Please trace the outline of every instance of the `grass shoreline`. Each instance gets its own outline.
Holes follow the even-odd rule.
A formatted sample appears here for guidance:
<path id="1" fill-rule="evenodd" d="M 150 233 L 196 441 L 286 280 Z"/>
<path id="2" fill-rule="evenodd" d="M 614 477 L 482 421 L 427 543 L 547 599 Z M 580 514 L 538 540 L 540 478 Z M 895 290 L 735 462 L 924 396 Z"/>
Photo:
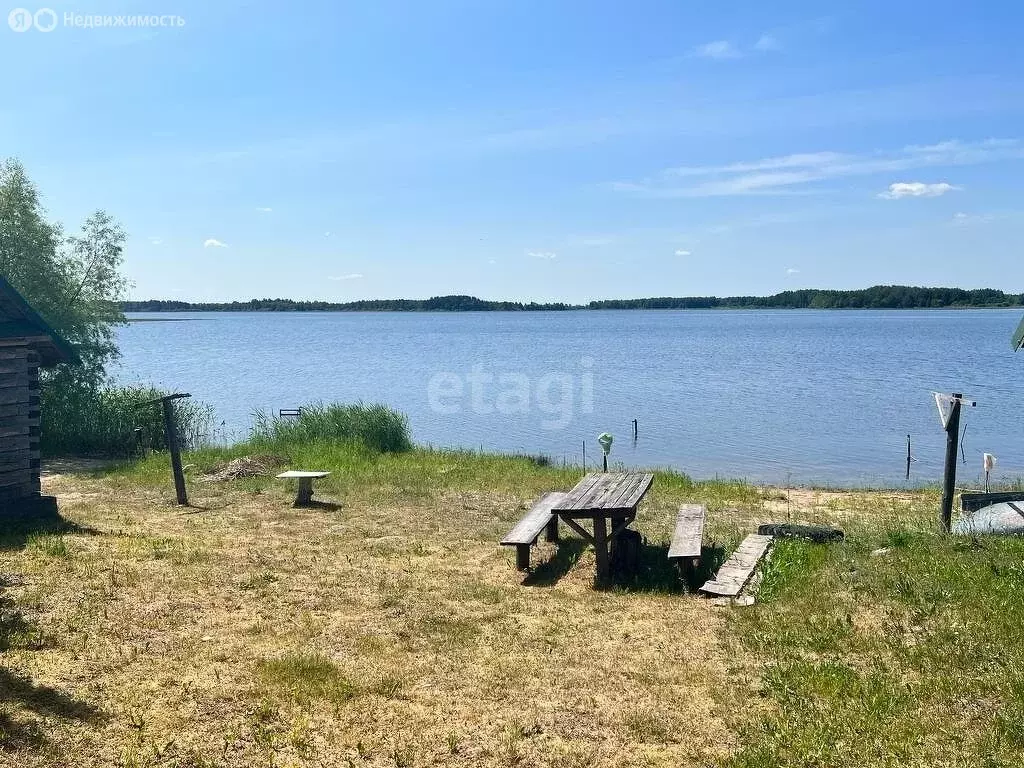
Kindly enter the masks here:
<path id="1" fill-rule="evenodd" d="M 512 554 L 496 544 L 533 497 L 574 483 L 583 470 L 542 465 L 527 458 L 422 450 L 387 455 L 348 445 L 296 445 L 286 450 L 293 465 L 331 469 L 319 495 L 340 505 L 337 510 L 291 510 L 291 488 L 273 478 L 200 483 L 200 476 L 253 447 L 193 452 L 185 457 L 192 509 L 176 508 L 165 456 L 88 472 L 66 465 L 44 479 L 73 528 L 0 538 L 0 758 L 28 766 L 61 766 L 69 754 L 82 766 L 319 766 L 676 766 L 1010 765 L 1024 742 L 1015 713 L 1024 712 L 1023 657 L 1024 548 L 1018 540 L 961 541 L 940 536 L 935 525 L 938 490 L 860 491 L 761 488 L 738 482 L 699 482 L 675 473 L 659 473 L 635 524 L 647 541 L 643 579 L 605 591 L 592 589 L 593 553 L 569 536 L 560 550 L 541 543 L 530 577 L 516 573 Z M 689 594 L 688 585 L 660 567 L 678 503 L 703 502 L 710 509 L 706 539 L 725 552 L 760 522 L 786 520 L 834 524 L 847 531 L 846 542 L 824 546 L 785 543 L 767 563 L 754 607 L 729 607 Z"/>

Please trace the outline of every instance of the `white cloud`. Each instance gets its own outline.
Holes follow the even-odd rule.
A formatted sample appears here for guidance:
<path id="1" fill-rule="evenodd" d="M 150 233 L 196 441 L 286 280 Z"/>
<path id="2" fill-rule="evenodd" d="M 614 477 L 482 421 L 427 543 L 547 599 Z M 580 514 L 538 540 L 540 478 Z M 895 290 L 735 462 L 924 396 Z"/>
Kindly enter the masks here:
<path id="1" fill-rule="evenodd" d="M 899 199 L 907 197 L 937 197 L 959 188 L 945 182 L 934 183 L 912 182 L 898 182 L 890 184 L 887 192 L 879 193 L 879 197 L 885 199 Z"/>
<path id="2" fill-rule="evenodd" d="M 691 251 L 687 250 L 679 249 L 675 251 L 675 255 L 681 257 L 691 256 Z"/>
<path id="3" fill-rule="evenodd" d="M 801 270 L 794 268 L 789 268 L 786 270 L 786 274 L 790 275 L 799 274 Z"/>
<path id="4" fill-rule="evenodd" d="M 652 177 L 636 181 L 613 181 L 609 187 L 617 191 L 644 196 L 665 198 L 684 197 L 704 197 L 767 194 L 797 194 L 809 192 L 809 184 L 841 178 L 897 173 L 909 170 L 936 167 L 955 167 L 1024 159 L 1024 142 L 1018 139 L 1002 140 L 991 139 L 977 142 L 948 141 L 926 146 L 911 145 L 900 149 L 858 154 L 825 151 L 807 152 L 718 165 L 672 167 L 664 170 Z"/>
<path id="5" fill-rule="evenodd" d="M 988 224 L 995 220 L 995 216 L 991 214 L 969 214 L 962 212 L 956 212 L 952 219 L 952 223 L 957 226 L 967 226 L 984 224 Z"/>
<path id="6" fill-rule="evenodd" d="M 205 248 L 209 248 L 213 247 L 218 248 L 227 248 L 228 246 L 223 242 L 213 238 L 211 238 L 204 241 L 203 246 Z"/>
<path id="7" fill-rule="evenodd" d="M 527 251 L 527 256 L 534 258 L 550 260 L 556 259 L 558 255 L 554 252 L 546 251 Z"/>
<path id="8" fill-rule="evenodd" d="M 324 237 L 331 237 L 332 235 L 333 234 L 329 231 L 328 231 L 324 233 Z"/>
<path id="9" fill-rule="evenodd" d="M 328 279 L 334 281 L 345 281 L 350 280 L 361 279 L 365 276 L 360 273 L 352 273 L 348 274 L 334 276 L 328 276 Z"/>
<path id="10" fill-rule="evenodd" d="M 158 237 L 149 237 L 148 239 L 151 244 L 155 246 L 159 246 L 163 243 L 162 239 Z"/>
<path id="11" fill-rule="evenodd" d="M 743 54 L 730 42 L 726 40 L 719 40 L 700 45 L 694 49 L 693 54 L 698 57 L 716 59 L 720 60 L 738 58 Z"/>
<path id="12" fill-rule="evenodd" d="M 272 212 L 273 209 L 269 207 L 257 207 L 255 211 L 263 213 L 268 213 Z"/>
<path id="13" fill-rule="evenodd" d="M 489 264 L 493 265 L 497 264 L 497 260 L 495 259 L 489 259 L 488 262 Z"/>
<path id="14" fill-rule="evenodd" d="M 750 53 L 762 53 L 780 50 L 781 46 L 777 38 L 770 34 L 766 33 L 761 35 L 755 43 L 749 48 L 738 46 L 728 40 L 722 40 L 712 41 L 695 47 L 692 52 L 693 56 L 718 60 L 724 60 L 741 58 Z"/>

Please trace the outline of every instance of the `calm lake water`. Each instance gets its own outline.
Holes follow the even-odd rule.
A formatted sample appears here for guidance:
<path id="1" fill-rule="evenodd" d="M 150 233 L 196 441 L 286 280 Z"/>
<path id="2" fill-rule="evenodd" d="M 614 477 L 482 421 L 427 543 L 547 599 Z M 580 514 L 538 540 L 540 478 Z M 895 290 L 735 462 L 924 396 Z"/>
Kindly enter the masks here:
<path id="1" fill-rule="evenodd" d="M 940 481 L 945 438 L 931 391 L 962 391 L 979 402 L 966 413 L 964 482 L 978 481 L 984 451 L 998 456 L 997 479 L 1024 475 L 1024 356 L 1011 353 L 1009 339 L 1020 317 L 1020 310 L 924 311 L 582 311 L 559 313 L 281 313 L 139 314 L 134 319 L 170 318 L 176 322 L 134 322 L 119 332 L 123 357 L 118 377 L 126 383 L 149 383 L 189 393 L 213 406 L 227 436 L 244 438 L 257 408 L 273 411 L 315 401 L 382 401 L 407 413 L 417 443 L 536 454 L 579 464 L 585 439 L 588 466 L 600 461 L 596 435 L 606 430 L 615 436 L 611 460 L 629 466 L 672 466 L 697 477 L 737 477 L 772 483 L 903 486 L 908 433 L 913 438 L 913 484 Z M 638 419 L 639 439 L 632 438 L 632 419 Z"/>

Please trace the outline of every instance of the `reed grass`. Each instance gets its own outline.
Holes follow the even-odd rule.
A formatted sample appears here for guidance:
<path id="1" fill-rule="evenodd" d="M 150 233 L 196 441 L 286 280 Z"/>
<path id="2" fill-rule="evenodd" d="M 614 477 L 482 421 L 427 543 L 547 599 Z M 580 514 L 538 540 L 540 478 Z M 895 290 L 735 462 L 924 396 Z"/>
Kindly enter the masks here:
<path id="1" fill-rule="evenodd" d="M 299 417 L 272 416 L 263 411 L 256 411 L 251 441 L 254 445 L 268 448 L 306 444 L 356 443 L 374 451 L 398 453 L 410 450 L 412 446 L 407 416 L 382 404 L 334 404 L 314 403 L 301 408 Z"/>
<path id="2" fill-rule="evenodd" d="M 42 393 L 40 450 L 44 456 L 84 456 L 129 457 L 151 450 L 166 450 L 162 410 L 159 405 L 140 406 L 169 393 L 147 386 L 113 386 L 70 388 L 43 385 Z M 185 449 L 197 448 L 207 440 L 212 432 L 213 411 L 208 405 L 189 399 L 175 400 L 176 420 L 180 442 Z"/>

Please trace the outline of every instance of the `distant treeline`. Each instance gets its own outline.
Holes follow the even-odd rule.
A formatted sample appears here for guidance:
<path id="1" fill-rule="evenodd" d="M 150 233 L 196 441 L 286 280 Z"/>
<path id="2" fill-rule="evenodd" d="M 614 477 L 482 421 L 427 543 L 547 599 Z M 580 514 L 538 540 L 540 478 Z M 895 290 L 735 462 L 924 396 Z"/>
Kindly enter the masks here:
<path id="1" fill-rule="evenodd" d="M 1008 307 L 1024 305 L 1024 294 L 1007 294 L 1000 290 L 984 289 L 967 290 L 954 288 L 933 288 L 898 286 L 877 286 L 866 289 L 849 291 L 811 289 L 787 291 L 771 296 L 660 298 L 594 301 L 587 306 L 592 309 L 688 309 L 733 308 L 825 309 L 895 309 L 961 307 Z"/>
<path id="2" fill-rule="evenodd" d="M 483 300 L 469 296 L 443 296 L 420 300 L 407 299 L 367 300 L 339 303 L 320 301 L 297 301 L 286 299 L 255 299 L 247 301 L 193 303 L 169 300 L 127 301 L 122 306 L 125 312 L 225 311 L 230 312 L 299 312 L 322 311 L 436 312 L 493 311 L 557 311 L 591 309 L 730 309 L 757 308 L 788 309 L 902 309 L 925 308 L 1011 307 L 1024 305 L 1024 294 L 1010 294 L 994 289 L 931 288 L 900 286 L 876 286 L 867 289 L 850 291 L 808 289 L 783 292 L 772 296 L 651 298 L 593 301 L 585 305 L 558 303 L 529 303 Z"/>

